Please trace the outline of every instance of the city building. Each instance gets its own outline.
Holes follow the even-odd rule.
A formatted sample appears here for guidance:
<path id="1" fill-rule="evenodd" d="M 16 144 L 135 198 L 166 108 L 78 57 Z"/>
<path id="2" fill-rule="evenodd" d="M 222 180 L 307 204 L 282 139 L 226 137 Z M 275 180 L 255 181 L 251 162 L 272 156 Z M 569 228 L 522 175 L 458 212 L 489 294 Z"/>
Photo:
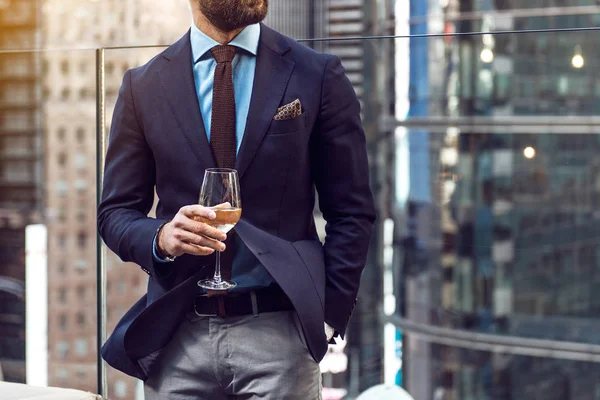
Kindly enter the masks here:
<path id="1" fill-rule="evenodd" d="M 42 202 L 41 185 L 42 178 L 41 167 L 42 151 L 39 116 L 40 109 L 39 88 L 39 55 L 34 52 L 15 52 L 19 50 L 35 48 L 38 42 L 38 18 L 36 1 L 11 0 L 0 2 L 0 376 L 9 381 L 25 382 L 25 227 L 30 224 L 40 223 Z"/>
<path id="2" fill-rule="evenodd" d="M 427 155 L 414 154 L 430 172 L 419 179 L 428 181 L 431 197 L 421 204 L 410 202 L 406 214 L 409 223 L 402 250 L 406 256 L 399 270 L 404 278 L 397 293 L 403 294 L 404 317 L 426 325 L 466 332 L 506 335 L 518 341 L 524 338 L 591 344 L 600 343 L 593 333 L 598 330 L 600 237 L 598 233 L 598 139 L 589 127 L 595 126 L 600 100 L 600 91 L 594 71 L 600 60 L 594 50 L 598 43 L 597 36 L 583 32 L 492 35 L 495 31 L 528 30 L 598 26 L 600 7 L 592 2 L 531 1 L 526 5 L 515 1 L 449 1 L 439 10 L 425 0 L 420 15 L 411 15 L 412 25 L 423 23 L 423 16 L 430 14 L 428 34 L 439 28 L 448 33 L 483 32 L 479 35 L 427 40 L 430 56 L 437 54 L 438 60 L 423 63 L 430 68 L 421 78 L 411 76 L 411 86 L 417 78 L 429 89 L 424 93 L 429 109 L 418 122 L 402 124 L 421 134 L 419 141 L 428 136 Z M 600 390 L 595 378 L 600 371 L 597 363 L 564 359 L 553 353 L 539 353 L 537 357 L 477 350 L 467 345 L 451 346 L 446 339 L 426 340 L 416 336 L 408 342 L 404 367 L 408 370 L 407 388 L 416 398 L 447 399 L 524 399 L 533 398 L 558 399 L 597 398 Z M 419 111 L 422 91 L 412 91 L 411 111 Z M 411 193 L 420 193 L 411 171 Z M 573 119 L 586 121 L 578 126 L 565 123 Z"/>
<path id="3" fill-rule="evenodd" d="M 295 39 L 303 39 L 320 38 L 324 37 L 327 29 L 327 24 L 325 24 L 326 7 L 327 1 L 309 0 L 281 0 L 269 2 L 269 12 L 264 22 L 270 27 L 285 35 Z M 307 42 L 307 46 L 312 46 L 312 42 Z"/>
<path id="4" fill-rule="evenodd" d="M 157 7 L 155 2 L 149 0 L 88 2 L 56 0 L 45 0 L 41 10 L 43 40 L 42 71 L 43 119 L 45 139 L 45 197 L 48 232 L 49 340 L 49 384 L 97 392 L 97 343 L 96 206 L 96 57 L 94 48 L 115 46 L 162 45 L 172 43 L 185 33 L 191 22 L 187 0 L 169 2 Z M 107 322 L 109 333 L 127 309 L 144 294 L 148 277 L 138 267 L 121 263 L 114 255 L 109 254 L 107 269 Z M 123 74 L 130 68 L 143 64 L 164 48 L 158 47 L 149 49 L 106 50 L 105 57 L 107 121 L 109 122 Z M 111 398 L 134 399 L 138 382 L 109 368 L 108 381 Z"/>

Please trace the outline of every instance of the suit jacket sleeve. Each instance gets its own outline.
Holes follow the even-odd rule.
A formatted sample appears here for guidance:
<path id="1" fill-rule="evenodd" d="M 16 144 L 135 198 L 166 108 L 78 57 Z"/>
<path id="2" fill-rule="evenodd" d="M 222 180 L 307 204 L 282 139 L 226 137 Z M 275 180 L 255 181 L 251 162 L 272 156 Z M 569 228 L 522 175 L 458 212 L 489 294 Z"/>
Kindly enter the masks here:
<path id="1" fill-rule="evenodd" d="M 132 93 L 131 70 L 124 76 L 114 111 L 107 154 L 106 153 L 102 198 L 98 211 L 98 228 L 101 236 L 109 248 L 113 251 L 124 261 L 138 263 L 151 277 L 160 278 L 165 276 L 165 271 L 160 271 L 153 257 L 153 239 L 157 230 L 164 221 L 147 217 L 153 204 L 155 180 L 155 164 L 152 152 L 145 139 L 142 127 L 137 116 Z"/>
<path id="2" fill-rule="evenodd" d="M 324 247 L 326 274 L 325 303 L 325 321 L 343 337 L 355 304 L 362 272 L 364 268 L 375 218 L 374 204 L 369 185 L 369 172 L 365 134 L 361 123 L 359 102 L 338 58 L 334 56 L 328 56 L 323 79 L 321 106 L 316 128 L 313 133 L 312 152 L 314 179 L 319 196 L 319 205 L 326 221 L 326 241 Z"/>

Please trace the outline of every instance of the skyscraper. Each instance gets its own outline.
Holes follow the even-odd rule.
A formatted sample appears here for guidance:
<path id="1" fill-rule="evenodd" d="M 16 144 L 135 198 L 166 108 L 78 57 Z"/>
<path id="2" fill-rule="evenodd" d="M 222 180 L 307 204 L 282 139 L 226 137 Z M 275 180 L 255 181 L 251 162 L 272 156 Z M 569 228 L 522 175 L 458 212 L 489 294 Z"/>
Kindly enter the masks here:
<path id="1" fill-rule="evenodd" d="M 49 242 L 48 250 L 49 286 L 49 384 L 97 392 L 96 367 L 96 225 L 95 221 L 96 201 L 96 151 L 95 132 L 96 110 L 96 59 L 94 50 L 79 50 L 101 47 L 134 45 L 165 45 L 173 42 L 186 32 L 191 21 L 186 0 L 165 3 L 159 8 L 151 0 L 87 2 L 56 0 L 45 0 L 42 9 L 44 47 L 43 60 L 43 117 L 46 142 L 46 208 Z M 108 264 L 107 322 L 109 333 L 124 313 L 145 291 L 147 277 L 136 265 L 124 265 L 111 254 Z M 123 74 L 129 69 L 142 64 L 163 49 L 158 47 L 150 49 L 105 50 L 107 122 L 114 105 Z M 110 369 L 108 378 L 111 398 L 135 399 L 136 381 Z"/>
<path id="2" fill-rule="evenodd" d="M 40 104 L 39 95 L 39 58 L 36 52 L 9 52 L 18 49 L 32 49 L 36 47 L 38 23 L 36 1 L 13 0 L 0 2 L 0 372 L 7 381 L 25 382 L 25 344 L 24 340 L 25 318 L 24 301 L 25 279 L 25 227 L 29 224 L 41 222 L 41 162 L 42 150 L 39 119 Z"/>
<path id="3" fill-rule="evenodd" d="M 413 132 L 421 128 L 440 141 L 441 147 L 429 146 L 429 156 L 440 163 L 427 162 L 433 172 L 428 180 L 434 194 L 430 205 L 434 216 L 413 214 L 418 223 L 436 230 L 432 241 L 423 241 L 424 235 L 418 233 L 404 243 L 419 244 L 421 257 L 407 258 L 404 267 L 419 276 L 423 285 L 404 300 L 425 310 L 426 318 L 417 322 L 463 333 L 473 332 L 510 337 L 516 344 L 528 339 L 554 340 L 553 345 L 564 343 L 598 344 L 598 339 L 588 333 L 597 331 L 599 238 L 597 228 L 598 187 L 596 183 L 598 138 L 590 129 L 597 124 L 598 100 L 597 80 L 589 68 L 600 61 L 593 49 L 597 44 L 597 36 L 583 32 L 555 33 L 492 34 L 497 31 L 597 26 L 599 6 L 584 2 L 577 4 L 553 1 L 517 2 L 447 1 L 439 14 L 429 10 L 427 14 L 441 16 L 444 32 L 479 32 L 483 34 L 440 39 L 428 38 L 431 48 L 443 49 L 438 63 L 429 66 L 438 72 L 429 76 L 428 104 L 439 108 L 430 118 L 411 124 Z M 594 377 L 598 375 L 598 363 L 569 360 L 551 352 L 530 356 L 478 350 L 464 343 L 451 347 L 452 339 L 417 340 L 415 349 L 427 347 L 428 368 L 419 370 L 431 384 L 431 390 L 418 398 L 462 399 L 475 398 L 514 399 L 542 398 L 557 399 L 595 398 L 599 389 Z M 412 245 L 404 248 L 415 253 Z M 582 124 L 569 124 L 576 119 Z"/>

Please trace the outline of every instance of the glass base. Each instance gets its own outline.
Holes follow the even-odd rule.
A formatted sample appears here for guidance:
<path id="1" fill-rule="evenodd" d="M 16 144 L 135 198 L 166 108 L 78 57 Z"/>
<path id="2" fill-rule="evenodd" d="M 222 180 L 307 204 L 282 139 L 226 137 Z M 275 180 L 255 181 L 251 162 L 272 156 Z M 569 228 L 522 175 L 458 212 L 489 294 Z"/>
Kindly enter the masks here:
<path id="1" fill-rule="evenodd" d="M 205 289 L 212 290 L 228 290 L 236 287 L 237 285 L 235 282 L 222 280 L 219 282 L 212 279 L 205 279 L 207 280 L 202 280 L 197 283 L 200 287 Z"/>

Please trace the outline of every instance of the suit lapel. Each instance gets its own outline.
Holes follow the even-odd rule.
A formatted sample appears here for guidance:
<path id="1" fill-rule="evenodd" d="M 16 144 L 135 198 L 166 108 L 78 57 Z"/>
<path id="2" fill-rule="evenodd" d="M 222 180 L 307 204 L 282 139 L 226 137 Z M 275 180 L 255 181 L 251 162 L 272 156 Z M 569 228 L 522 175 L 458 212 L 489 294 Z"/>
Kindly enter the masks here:
<path id="1" fill-rule="evenodd" d="M 282 99 L 295 63 L 283 57 L 289 48 L 282 36 L 264 25 L 261 25 L 261 37 L 257 57 L 257 61 L 251 101 L 244 135 L 235 166 L 241 178 L 244 174 L 262 141 Z"/>
<path id="2" fill-rule="evenodd" d="M 201 114 L 193 76 L 191 45 L 190 40 L 190 31 L 181 39 L 165 51 L 162 55 L 169 61 L 159 72 L 160 80 L 165 96 L 176 119 L 192 150 L 198 159 L 203 169 L 215 167 L 215 161 L 207 137 Z"/>

